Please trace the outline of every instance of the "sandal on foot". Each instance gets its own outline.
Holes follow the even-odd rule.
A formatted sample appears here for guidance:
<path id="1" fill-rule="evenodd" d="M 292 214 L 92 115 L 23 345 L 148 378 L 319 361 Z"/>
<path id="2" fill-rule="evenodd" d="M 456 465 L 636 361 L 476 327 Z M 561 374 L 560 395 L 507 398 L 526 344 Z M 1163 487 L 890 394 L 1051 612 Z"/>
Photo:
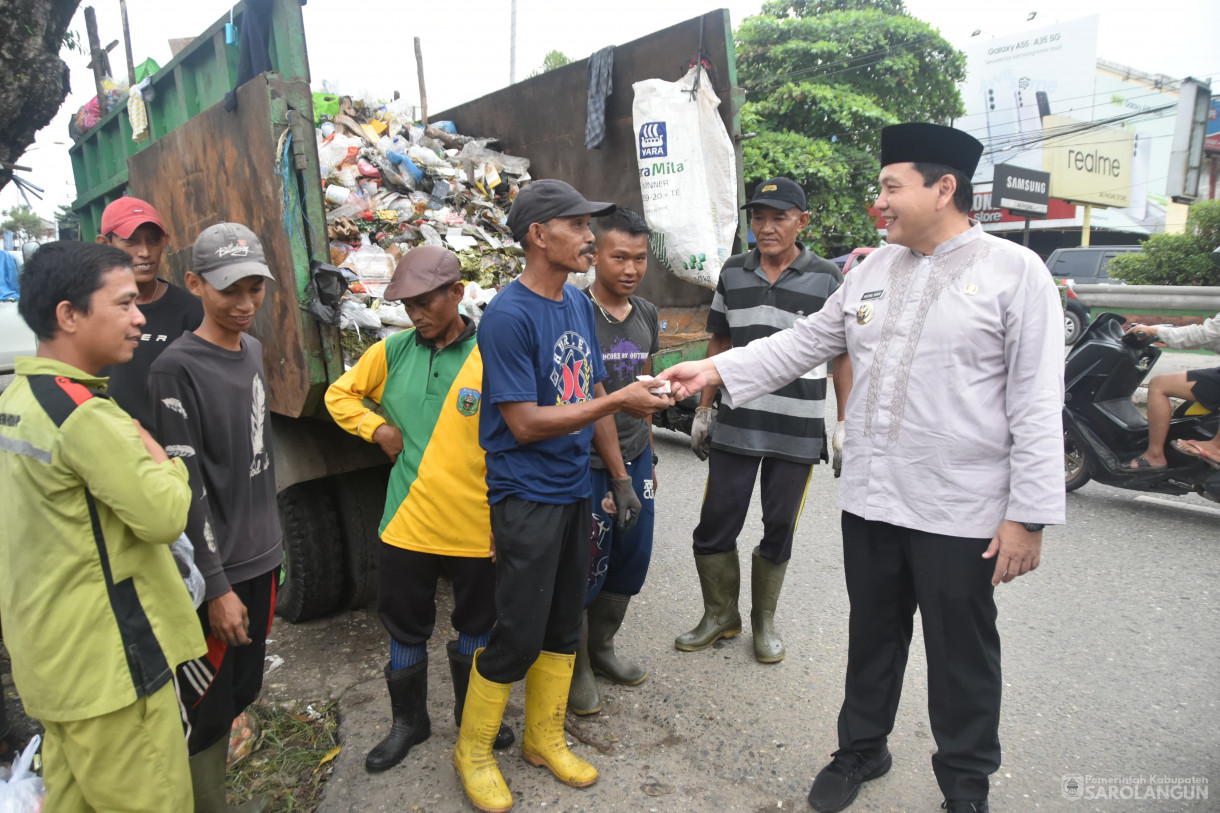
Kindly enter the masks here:
<path id="1" fill-rule="evenodd" d="M 1119 467 L 1118 471 L 1125 472 L 1147 472 L 1163 470 L 1169 467 L 1166 465 L 1153 465 L 1141 454 L 1129 464 Z"/>
<path id="2" fill-rule="evenodd" d="M 1220 469 L 1220 462 L 1215 459 L 1195 441 L 1186 439 L 1180 439 L 1172 442 L 1173 448 L 1185 455 L 1201 459 L 1213 468 Z"/>

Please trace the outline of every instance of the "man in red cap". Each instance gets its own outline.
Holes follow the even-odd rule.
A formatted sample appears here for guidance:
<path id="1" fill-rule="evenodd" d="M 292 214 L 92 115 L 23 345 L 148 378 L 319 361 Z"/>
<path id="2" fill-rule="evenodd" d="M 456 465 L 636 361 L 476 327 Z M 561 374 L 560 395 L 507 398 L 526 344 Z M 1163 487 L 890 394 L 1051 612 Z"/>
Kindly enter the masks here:
<path id="1" fill-rule="evenodd" d="M 841 494 L 844 571 L 850 610 L 845 696 L 838 719 L 838 751 L 816 777 L 807 800 L 819 813 L 835 813 L 851 804 L 863 783 L 888 773 L 893 761 L 887 744 L 899 704 L 916 608 L 920 611 L 927 661 L 929 723 L 937 745 L 931 763 L 949 813 L 987 813 L 990 774 L 1000 767 L 999 721 L 1002 682 L 995 588 L 1039 567 L 1043 525 L 1064 523 L 1065 501 L 1062 479 L 1063 350 L 1057 338 L 1063 312 L 1050 274 L 1035 253 L 987 233 L 970 216 L 973 177 L 983 144 L 961 130 L 913 122 L 882 129 L 878 208 L 886 223 L 888 241 L 830 297 L 824 309 L 799 321 L 791 328 L 704 361 L 682 363 L 663 372 L 679 396 L 718 384 L 732 407 L 753 400 L 846 351 L 851 359 L 855 381 L 848 401 Z"/>
<path id="2" fill-rule="evenodd" d="M 97 242 L 121 249 L 131 257 L 138 290 L 136 304 L 146 321 L 131 362 L 106 368 L 101 374 L 109 377 L 107 394 L 130 415 L 148 428 L 153 424 L 147 388 L 148 373 L 153 362 L 167 346 L 185 332 L 195 330 L 202 322 L 203 312 L 199 299 L 159 276 L 161 261 L 167 242 L 167 231 L 157 212 L 149 203 L 134 197 L 122 197 L 109 204 L 103 212 Z"/>
<path id="3" fill-rule="evenodd" d="M 447 647 L 455 694 L 454 719 L 460 725 L 474 650 L 485 645 L 495 618 L 495 571 L 490 549 L 490 521 L 486 490 L 484 456 L 478 436 L 482 396 L 482 358 L 477 345 L 476 325 L 458 310 L 464 291 L 458 258 L 442 246 L 419 246 L 400 260 L 383 299 L 401 301 L 415 327 L 375 343 L 326 393 L 326 405 L 341 428 L 381 447 L 393 463 L 381 527 L 378 608 L 380 618 L 390 636 L 390 661 L 385 670 L 393 720 L 386 738 L 366 756 L 366 771 L 377 772 L 394 766 L 431 733 L 427 707 L 427 643 L 434 630 L 436 579 L 443 574 L 452 580 L 455 604 L 451 619 L 460 636 Z M 494 742 L 499 749 L 515 741 L 511 729 L 501 724 Z M 365 406 L 366 398 L 380 405 L 388 420 Z"/>

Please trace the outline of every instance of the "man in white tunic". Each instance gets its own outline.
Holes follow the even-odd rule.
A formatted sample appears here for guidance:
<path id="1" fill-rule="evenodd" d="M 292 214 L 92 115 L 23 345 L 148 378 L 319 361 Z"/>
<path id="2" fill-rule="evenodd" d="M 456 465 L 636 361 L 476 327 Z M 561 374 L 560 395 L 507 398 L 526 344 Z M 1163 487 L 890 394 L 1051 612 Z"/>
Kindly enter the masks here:
<path id="1" fill-rule="evenodd" d="M 897 712 L 916 607 L 920 609 L 927 657 L 931 726 L 938 748 L 931 761 L 949 811 L 987 811 L 989 776 L 1001 764 L 998 732 L 1001 692 L 1000 647 L 993 590 L 1039 566 L 1043 525 L 1064 523 L 1065 497 L 1062 481 L 1062 310 L 1051 276 L 1034 252 L 988 234 L 967 216 L 972 198 L 971 180 L 983 146 L 964 132 L 931 124 L 905 124 L 884 128 L 877 208 L 885 219 L 889 243 L 851 273 L 822 310 L 797 322 L 792 328 L 707 360 L 684 363 L 663 372 L 680 398 L 717 384 L 730 405 L 748 402 L 846 351 L 856 374 L 846 413 L 846 438 L 840 495 L 846 583 L 851 606 L 845 697 L 838 721 L 839 750 L 814 781 L 808 802 L 821 813 L 842 810 L 854 800 L 862 783 L 885 774 L 893 762 L 886 743 Z"/>

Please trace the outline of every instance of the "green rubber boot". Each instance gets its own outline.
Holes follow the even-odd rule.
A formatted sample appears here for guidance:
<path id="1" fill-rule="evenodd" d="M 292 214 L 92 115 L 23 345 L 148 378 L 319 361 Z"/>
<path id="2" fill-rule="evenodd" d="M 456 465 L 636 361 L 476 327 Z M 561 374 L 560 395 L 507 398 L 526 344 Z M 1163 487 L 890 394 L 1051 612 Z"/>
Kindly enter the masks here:
<path id="1" fill-rule="evenodd" d="M 647 677 L 647 673 L 643 668 L 619 659 L 614 649 L 614 638 L 620 628 L 631 599 L 629 595 L 610 593 L 602 590 L 588 607 L 588 658 L 594 673 L 606 677 L 617 684 L 631 686 L 641 684 Z M 577 682 L 573 679 L 573 692 Z"/>
<path id="2" fill-rule="evenodd" d="M 602 707 L 598 687 L 590 661 L 588 648 L 590 623 L 587 617 L 582 616 L 582 630 L 575 657 L 574 667 L 568 699 L 568 709 L 577 715 L 585 716 L 599 713 Z"/>
<path id="3" fill-rule="evenodd" d="M 226 804 L 226 775 L 229 737 L 225 736 L 204 750 L 188 758 L 192 781 L 196 813 L 266 813 L 270 807 L 270 800 L 265 798 L 256 798 L 231 806 Z"/>
<path id="4" fill-rule="evenodd" d="M 776 564 L 762 557 L 759 548 L 755 546 L 752 556 L 752 604 L 751 615 L 754 651 L 757 660 L 762 663 L 773 663 L 782 661 L 785 656 L 784 644 L 774 625 L 774 616 L 788 563 Z"/>
<path id="5" fill-rule="evenodd" d="M 707 648 L 721 638 L 730 638 L 742 632 L 742 624 L 738 606 L 738 598 L 740 586 L 740 568 L 737 550 L 706 555 L 695 555 L 695 559 L 704 603 L 704 614 L 698 625 L 675 639 L 675 648 L 685 651 L 697 651 Z"/>

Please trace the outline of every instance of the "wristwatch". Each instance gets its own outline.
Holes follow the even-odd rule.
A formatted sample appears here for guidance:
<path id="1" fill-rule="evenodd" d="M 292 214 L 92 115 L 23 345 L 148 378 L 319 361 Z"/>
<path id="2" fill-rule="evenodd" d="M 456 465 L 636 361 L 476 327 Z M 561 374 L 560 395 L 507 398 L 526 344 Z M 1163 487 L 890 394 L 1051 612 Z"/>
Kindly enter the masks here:
<path id="1" fill-rule="evenodd" d="M 1046 524 L 1038 523 L 1031 523 L 1021 522 L 1020 524 L 1029 532 L 1034 533 L 1042 531 Z"/>
<path id="2" fill-rule="evenodd" d="M 659 456 L 654 453 L 652 456 L 652 465 L 655 466 L 659 463 Z"/>

